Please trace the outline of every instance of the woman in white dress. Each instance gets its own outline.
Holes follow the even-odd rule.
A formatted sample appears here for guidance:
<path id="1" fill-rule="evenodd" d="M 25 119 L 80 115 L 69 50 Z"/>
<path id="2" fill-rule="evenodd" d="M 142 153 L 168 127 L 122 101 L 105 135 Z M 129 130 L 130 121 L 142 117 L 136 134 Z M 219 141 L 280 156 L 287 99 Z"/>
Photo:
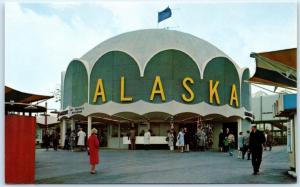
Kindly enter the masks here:
<path id="1" fill-rule="evenodd" d="M 151 133 L 150 132 L 150 128 L 148 131 L 144 133 L 144 142 L 145 150 L 149 150 L 150 143 Z"/>
<path id="2" fill-rule="evenodd" d="M 83 128 L 80 128 L 78 134 L 77 132 L 78 140 L 77 144 L 80 148 L 82 152 L 85 146 L 85 141 L 86 133 L 81 129 Z"/>
<path id="3" fill-rule="evenodd" d="M 177 140 L 179 143 L 178 144 L 180 149 L 180 153 L 181 151 L 183 154 L 184 141 L 184 131 L 183 133 L 184 129 L 182 127 L 179 133 L 178 132 Z"/>

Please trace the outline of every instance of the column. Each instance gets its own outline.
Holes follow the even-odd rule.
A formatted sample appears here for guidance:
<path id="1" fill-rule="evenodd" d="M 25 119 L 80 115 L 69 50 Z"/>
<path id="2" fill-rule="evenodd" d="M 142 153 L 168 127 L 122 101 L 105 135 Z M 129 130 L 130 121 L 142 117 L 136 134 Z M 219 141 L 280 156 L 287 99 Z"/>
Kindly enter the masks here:
<path id="1" fill-rule="evenodd" d="M 87 129 L 88 133 L 87 131 L 88 137 L 91 135 L 92 123 L 92 117 L 90 116 L 88 116 L 88 125 Z"/>
<path id="2" fill-rule="evenodd" d="M 147 130 L 149 130 L 151 128 L 150 123 L 149 121 L 147 124 Z"/>
<path id="3" fill-rule="evenodd" d="M 118 123 L 118 132 L 119 146 L 120 149 L 121 145 L 120 147 L 121 144 L 121 132 L 119 131 L 121 131 L 120 127 L 120 123 Z"/>
<path id="4" fill-rule="evenodd" d="M 292 162 L 291 166 L 292 165 L 291 169 L 295 170 L 296 173 L 296 158 L 297 160 L 296 153 L 296 129 L 295 130 L 297 123 L 297 113 L 295 113 L 293 117 L 292 132 L 292 150 L 293 154 L 292 158 Z"/>
<path id="5" fill-rule="evenodd" d="M 65 142 L 66 127 L 66 121 L 64 118 L 60 124 L 60 129 L 61 135 L 60 133 L 61 139 L 60 137 L 61 143 L 60 141 L 60 146 L 63 147 Z"/>
<path id="6" fill-rule="evenodd" d="M 237 122 L 238 122 L 238 126 L 237 131 L 238 129 L 237 133 L 237 137 L 235 137 L 235 141 L 238 143 L 236 144 L 238 147 L 242 147 L 244 145 L 239 145 L 239 141 L 238 141 L 240 133 L 241 132 L 243 131 L 242 126 L 242 119 L 238 119 Z"/>
<path id="7" fill-rule="evenodd" d="M 242 119 L 238 119 L 237 121 L 238 125 L 238 135 L 240 131 L 241 133 L 242 129 Z"/>
<path id="8" fill-rule="evenodd" d="M 75 130 L 75 123 L 74 119 L 71 119 L 70 122 L 71 127 L 71 131 Z"/>

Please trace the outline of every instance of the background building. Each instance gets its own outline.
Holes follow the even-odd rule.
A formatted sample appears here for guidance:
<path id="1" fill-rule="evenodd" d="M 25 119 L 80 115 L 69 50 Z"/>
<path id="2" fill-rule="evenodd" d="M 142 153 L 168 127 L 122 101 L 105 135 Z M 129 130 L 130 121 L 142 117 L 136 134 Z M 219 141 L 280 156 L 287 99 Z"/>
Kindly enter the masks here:
<path id="1" fill-rule="evenodd" d="M 263 131 L 268 130 L 272 131 L 273 137 L 274 145 L 286 145 L 287 139 L 287 124 L 289 120 L 288 118 L 283 116 L 279 117 L 276 117 L 274 113 L 274 104 L 276 101 L 280 96 L 279 94 L 271 95 L 259 94 L 255 94 L 251 101 L 252 102 L 252 106 L 253 112 L 255 117 L 252 123 L 257 125 L 258 129 Z"/>

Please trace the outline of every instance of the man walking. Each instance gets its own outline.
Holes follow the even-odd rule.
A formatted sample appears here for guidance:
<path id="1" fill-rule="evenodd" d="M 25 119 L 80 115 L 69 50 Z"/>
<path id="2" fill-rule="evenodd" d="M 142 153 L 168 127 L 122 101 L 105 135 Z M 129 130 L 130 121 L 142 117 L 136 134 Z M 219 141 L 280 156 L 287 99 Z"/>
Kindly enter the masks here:
<path id="1" fill-rule="evenodd" d="M 256 126 L 256 124 L 253 124 L 251 127 L 252 132 L 251 130 L 249 141 L 249 148 L 252 154 L 252 164 L 254 172 L 253 174 L 256 175 L 258 174 L 261 162 L 262 161 L 263 145 L 264 144 L 266 140 L 263 132 L 259 131 Z"/>

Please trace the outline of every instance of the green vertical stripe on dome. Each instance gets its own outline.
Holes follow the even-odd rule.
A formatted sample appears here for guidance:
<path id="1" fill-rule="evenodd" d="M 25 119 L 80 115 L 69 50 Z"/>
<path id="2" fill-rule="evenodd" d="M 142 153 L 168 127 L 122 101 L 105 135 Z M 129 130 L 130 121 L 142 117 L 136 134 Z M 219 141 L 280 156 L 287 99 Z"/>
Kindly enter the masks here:
<path id="1" fill-rule="evenodd" d="M 247 110 L 251 110 L 251 104 L 250 100 L 251 98 L 251 94 L 250 85 L 248 81 L 249 81 L 250 76 L 250 72 L 248 68 L 245 70 L 244 71 L 242 77 L 242 85 L 241 83 L 242 87 L 241 91 L 242 93 L 242 106 L 246 108 Z"/>
<path id="2" fill-rule="evenodd" d="M 77 60 L 73 60 L 69 65 L 66 72 L 64 81 L 63 108 L 65 108 L 69 106 L 75 107 L 80 106 L 87 102 L 88 102 L 88 78 L 87 71 L 83 63 Z"/>
<path id="3" fill-rule="evenodd" d="M 125 96 L 129 96 L 133 97 L 132 103 L 140 99 L 142 91 L 140 88 L 140 73 L 139 68 L 137 64 L 134 59 L 127 54 L 123 52 L 119 51 L 112 51 L 105 54 L 97 60 L 92 69 L 90 77 L 90 104 L 102 104 L 101 97 L 98 97 L 97 102 L 93 103 L 93 100 L 98 79 L 102 79 L 105 91 L 106 97 L 106 102 L 111 101 L 120 103 L 120 80 L 121 76 L 125 76 Z"/>
<path id="4" fill-rule="evenodd" d="M 215 84 L 218 79 L 219 83 L 218 88 L 218 93 L 220 101 L 220 105 L 225 105 L 230 103 L 232 84 L 236 85 L 237 96 L 238 94 L 239 108 L 241 104 L 240 101 L 240 87 L 239 76 L 235 66 L 234 65 L 229 59 L 222 57 L 217 57 L 213 59 L 206 65 L 204 72 L 204 74 L 201 86 L 201 95 L 205 102 L 209 104 L 209 80 L 213 80 L 213 85 Z M 215 98 L 214 97 L 212 105 L 217 105 Z M 233 107 L 236 107 L 234 101 L 233 103 Z"/>
<path id="5" fill-rule="evenodd" d="M 174 100 L 179 102 L 186 103 L 181 99 L 181 94 L 185 93 L 188 98 L 190 96 L 187 92 L 182 85 L 182 82 L 185 77 L 191 77 L 194 81 L 193 85 L 189 84 L 195 95 L 195 99 L 191 103 L 198 103 L 201 101 L 200 96 L 200 89 L 199 91 L 200 83 L 200 73 L 197 64 L 186 54 L 178 50 L 171 49 L 169 50 L 162 51 L 153 56 L 147 64 L 145 68 L 143 80 L 144 88 L 144 93 L 143 100 L 149 102 L 158 103 L 162 103 L 161 97 L 158 95 L 155 96 L 153 101 L 149 100 L 155 78 L 155 76 L 160 76 L 163 86 L 165 93 L 166 99 L 165 103 Z"/>

